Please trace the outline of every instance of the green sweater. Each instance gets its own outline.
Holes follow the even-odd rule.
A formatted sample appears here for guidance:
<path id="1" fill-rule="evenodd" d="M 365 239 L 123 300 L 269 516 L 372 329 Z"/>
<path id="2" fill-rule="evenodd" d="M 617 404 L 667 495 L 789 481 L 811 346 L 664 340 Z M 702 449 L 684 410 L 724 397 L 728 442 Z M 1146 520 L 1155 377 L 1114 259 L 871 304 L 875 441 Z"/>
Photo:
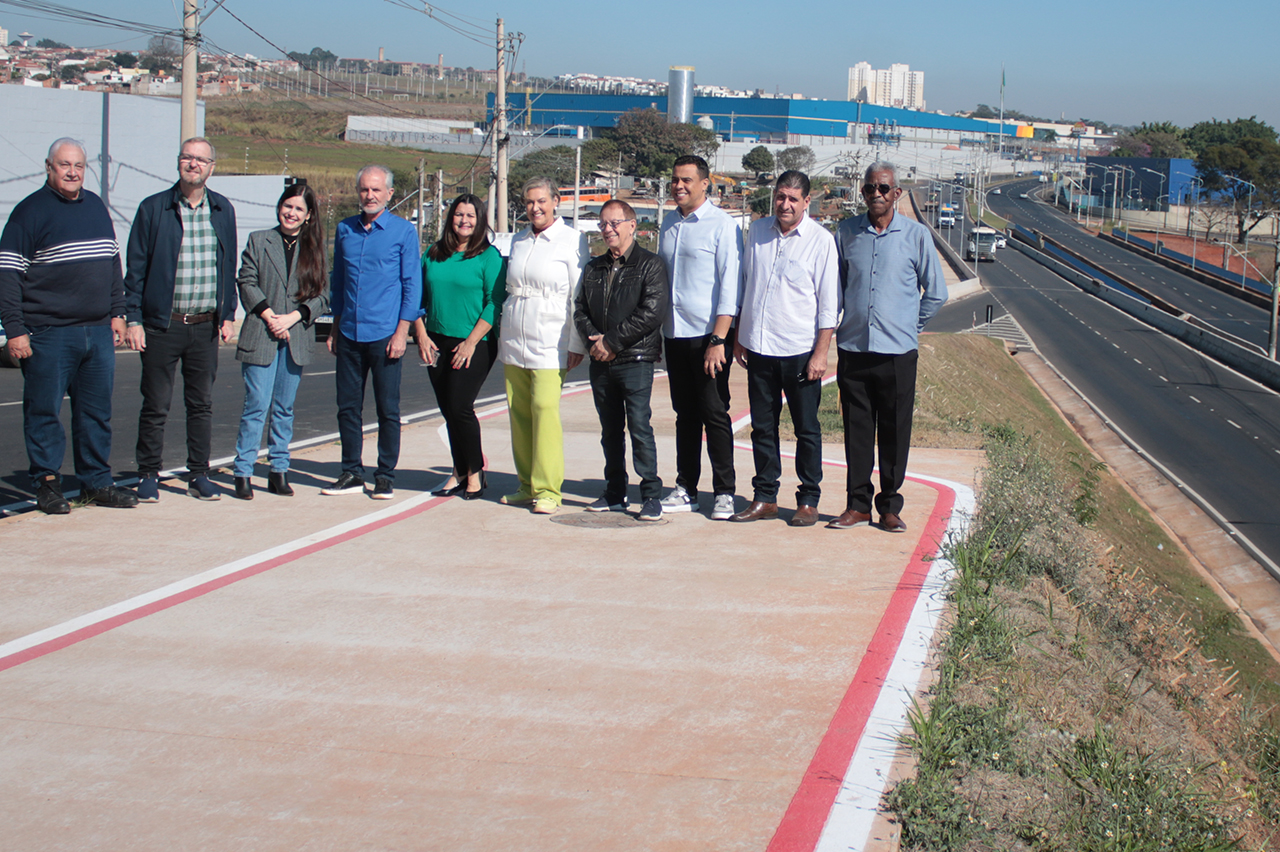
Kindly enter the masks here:
<path id="1" fill-rule="evenodd" d="M 455 253 L 443 263 L 430 260 L 428 253 L 423 253 L 423 307 L 426 313 L 425 324 L 428 333 L 460 338 L 468 337 L 480 318 L 497 327 L 501 305 L 505 297 L 505 261 L 493 245 L 471 259 L 464 259 L 462 251 Z"/>

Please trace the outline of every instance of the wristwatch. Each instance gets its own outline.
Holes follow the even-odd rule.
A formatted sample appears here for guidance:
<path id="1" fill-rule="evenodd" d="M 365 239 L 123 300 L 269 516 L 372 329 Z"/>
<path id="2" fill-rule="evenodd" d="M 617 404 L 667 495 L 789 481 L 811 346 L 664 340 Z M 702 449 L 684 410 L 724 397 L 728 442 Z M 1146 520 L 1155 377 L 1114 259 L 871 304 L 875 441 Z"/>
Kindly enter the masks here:
<path id="1" fill-rule="evenodd" d="M 709 337 L 708 347 L 721 346 L 726 343 L 726 339 L 713 334 Z"/>

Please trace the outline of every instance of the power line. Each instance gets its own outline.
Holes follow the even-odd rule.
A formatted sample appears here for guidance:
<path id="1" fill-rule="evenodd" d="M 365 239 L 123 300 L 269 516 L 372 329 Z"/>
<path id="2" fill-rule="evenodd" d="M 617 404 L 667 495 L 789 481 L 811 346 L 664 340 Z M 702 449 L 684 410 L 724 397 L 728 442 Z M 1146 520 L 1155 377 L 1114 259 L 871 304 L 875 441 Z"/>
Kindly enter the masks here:
<path id="1" fill-rule="evenodd" d="M 115 18 L 40 0 L 0 0 L 0 6 L 7 6 L 27 11 L 45 19 L 68 20 L 88 25 L 112 28 L 154 36 L 180 36 L 180 31 L 151 24 Z"/>

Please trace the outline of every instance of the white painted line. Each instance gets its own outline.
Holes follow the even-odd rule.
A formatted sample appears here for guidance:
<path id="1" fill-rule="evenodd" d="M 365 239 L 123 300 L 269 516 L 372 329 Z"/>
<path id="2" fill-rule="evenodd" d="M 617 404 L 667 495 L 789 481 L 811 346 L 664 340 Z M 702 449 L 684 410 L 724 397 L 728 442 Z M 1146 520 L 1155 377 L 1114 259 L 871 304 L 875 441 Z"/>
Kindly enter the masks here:
<path id="1" fill-rule="evenodd" d="M 1202 404 L 1200 400 L 1194 396 L 1189 394 L 1189 398 L 1198 404 Z"/>
<path id="2" fill-rule="evenodd" d="M 1242 428 L 1240 425 L 1229 419 L 1227 419 L 1226 422 L 1238 429 Z"/>

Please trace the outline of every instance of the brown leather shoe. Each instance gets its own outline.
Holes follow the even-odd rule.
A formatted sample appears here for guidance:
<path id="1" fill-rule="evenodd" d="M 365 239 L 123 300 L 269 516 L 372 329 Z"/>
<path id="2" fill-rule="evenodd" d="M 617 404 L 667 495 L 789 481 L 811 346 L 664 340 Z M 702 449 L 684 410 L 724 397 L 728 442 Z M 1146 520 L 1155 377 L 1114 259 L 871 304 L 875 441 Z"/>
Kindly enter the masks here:
<path id="1" fill-rule="evenodd" d="M 827 524 L 825 528 L 843 530 L 868 525 L 871 519 L 870 513 L 856 511 L 849 509 L 844 512 L 837 518 Z"/>
<path id="2" fill-rule="evenodd" d="M 816 506 L 803 505 L 798 507 L 795 513 L 789 521 L 789 525 L 795 527 L 806 527 L 815 525 L 819 518 L 819 514 Z"/>
<path id="3" fill-rule="evenodd" d="M 732 522 L 748 522 L 763 519 L 777 518 L 777 503 L 766 503 L 754 500 L 746 509 L 733 515 L 728 519 Z"/>
<path id="4" fill-rule="evenodd" d="M 885 513 L 881 515 L 880 526 L 884 531 L 895 533 L 902 533 L 907 530 L 907 526 L 898 514 L 890 513 Z"/>

